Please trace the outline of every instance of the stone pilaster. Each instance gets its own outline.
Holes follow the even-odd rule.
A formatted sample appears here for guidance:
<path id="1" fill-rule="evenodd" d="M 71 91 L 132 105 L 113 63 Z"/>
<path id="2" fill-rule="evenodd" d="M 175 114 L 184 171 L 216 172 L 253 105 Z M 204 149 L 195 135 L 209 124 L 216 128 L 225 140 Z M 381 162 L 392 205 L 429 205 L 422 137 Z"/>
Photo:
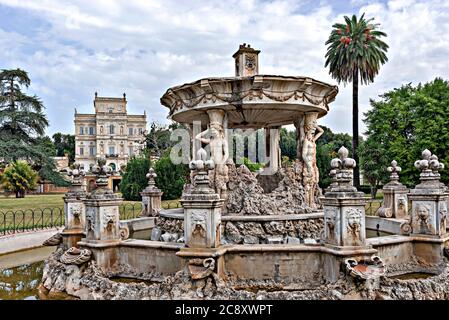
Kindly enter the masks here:
<path id="1" fill-rule="evenodd" d="M 146 176 L 148 180 L 148 186 L 140 193 L 142 197 L 142 211 L 140 215 L 142 217 L 152 217 L 159 216 L 161 209 L 161 198 L 163 193 L 160 189 L 156 187 L 155 180 L 157 176 L 153 168 L 150 168 Z"/>
<path id="2" fill-rule="evenodd" d="M 411 190 L 409 196 L 412 208 L 411 219 L 412 235 L 424 235 L 434 237 L 443 237 L 446 233 L 447 205 L 448 195 L 447 190 L 444 185 L 440 182 L 440 175 L 438 171 L 442 170 L 445 166 L 438 161 L 437 155 L 432 155 L 430 151 L 426 149 L 422 153 L 422 160 L 415 161 L 415 167 L 421 170 L 420 178 L 421 183 Z"/>
<path id="3" fill-rule="evenodd" d="M 390 178 L 390 182 L 386 184 L 383 188 L 384 201 L 382 207 L 376 212 L 380 217 L 389 218 L 404 219 L 408 217 L 408 199 L 407 194 L 409 193 L 409 189 L 401 183 L 399 181 L 399 177 L 398 173 L 401 171 L 401 167 L 397 166 L 397 162 L 393 160 L 390 167 L 386 168 L 391 173 Z"/>
<path id="4" fill-rule="evenodd" d="M 205 160 L 207 154 L 203 148 L 198 151 L 198 160 L 194 160 L 190 162 L 190 168 L 194 173 L 193 190 L 189 193 L 183 194 L 181 201 L 184 211 L 184 235 L 186 247 L 193 248 L 217 248 L 220 244 L 221 208 L 224 202 L 216 192 L 209 187 L 209 178 L 208 171 L 214 169 L 215 165 L 213 160 Z"/>
<path id="5" fill-rule="evenodd" d="M 83 201 L 86 197 L 86 193 L 83 184 L 84 171 L 79 169 L 79 164 L 75 164 L 75 168 L 69 172 L 69 176 L 72 177 L 72 182 L 68 192 L 67 192 L 63 198 L 64 202 L 65 227 L 61 233 L 63 241 L 63 248 L 66 250 L 72 247 L 77 247 L 77 242 L 81 240 L 84 236 L 85 222 L 85 206 Z"/>
<path id="6" fill-rule="evenodd" d="M 332 159 L 331 164 L 332 170 L 335 170 L 335 180 L 330 189 L 323 198 L 325 226 L 324 239 L 325 244 L 336 247 L 365 247 L 365 203 L 364 194 L 360 192 L 352 185 L 353 173 L 353 169 L 356 165 L 355 159 L 348 158 L 348 150 L 342 146 L 338 152 L 339 158 Z"/>
<path id="7" fill-rule="evenodd" d="M 83 242 L 92 243 L 114 243 L 120 241 L 120 233 L 119 222 L 120 218 L 119 213 L 119 206 L 123 200 L 116 195 L 107 187 L 108 183 L 107 175 L 111 171 L 110 168 L 105 165 L 104 159 L 98 159 L 98 165 L 91 170 L 98 175 L 97 183 L 97 187 L 84 201 L 86 209 L 86 227 L 85 229 L 86 237 Z"/>

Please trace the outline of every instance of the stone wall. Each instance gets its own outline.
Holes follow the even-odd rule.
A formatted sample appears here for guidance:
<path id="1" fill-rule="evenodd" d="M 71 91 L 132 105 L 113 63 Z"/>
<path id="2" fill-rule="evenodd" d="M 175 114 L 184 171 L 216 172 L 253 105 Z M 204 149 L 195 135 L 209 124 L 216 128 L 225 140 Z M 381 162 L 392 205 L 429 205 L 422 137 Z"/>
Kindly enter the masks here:
<path id="1" fill-rule="evenodd" d="M 245 216 L 244 218 L 236 216 L 222 216 L 222 222 L 221 229 L 223 237 L 222 242 L 234 244 L 246 244 L 269 243 L 271 238 L 281 238 L 282 243 L 299 243 L 312 240 L 319 242 L 324 225 L 324 221 L 320 212 L 316 214 L 298 215 L 283 216 L 281 220 L 280 217 L 266 216 Z M 184 234 L 183 217 L 179 215 L 161 216 L 157 218 L 155 223 L 156 227 L 160 228 L 161 235 L 165 233 L 177 234 L 180 239 Z"/>

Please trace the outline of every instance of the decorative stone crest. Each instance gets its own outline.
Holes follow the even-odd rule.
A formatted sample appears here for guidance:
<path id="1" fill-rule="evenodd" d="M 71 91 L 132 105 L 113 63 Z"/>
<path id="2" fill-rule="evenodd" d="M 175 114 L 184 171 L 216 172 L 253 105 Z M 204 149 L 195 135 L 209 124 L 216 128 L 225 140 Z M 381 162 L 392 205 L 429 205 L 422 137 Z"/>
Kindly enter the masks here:
<path id="1" fill-rule="evenodd" d="M 420 177 L 421 183 L 415 187 L 418 189 L 429 188 L 441 188 L 441 185 L 439 181 L 440 177 L 439 171 L 444 170 L 444 164 L 439 162 L 437 156 L 433 154 L 426 148 L 422 153 L 422 159 L 415 161 L 414 166 L 421 171 Z"/>
<path id="2" fill-rule="evenodd" d="M 194 177 L 192 194 L 209 194 L 214 193 L 214 190 L 209 187 L 209 176 L 208 171 L 215 169 L 215 162 L 211 159 L 206 161 L 207 153 L 203 148 L 199 149 L 197 155 L 199 160 L 192 160 L 189 164 L 190 170 L 194 172 Z"/>
<path id="3" fill-rule="evenodd" d="M 349 152 L 343 145 L 338 151 L 338 158 L 331 159 L 331 169 L 335 171 L 335 186 L 329 191 L 336 192 L 334 191 L 347 192 L 355 192 L 358 190 L 352 185 L 353 179 L 353 170 L 356 166 L 356 161 L 353 159 L 348 157 Z"/>
<path id="4" fill-rule="evenodd" d="M 108 177 L 113 173 L 112 168 L 106 165 L 106 158 L 99 158 L 97 161 L 97 165 L 92 166 L 92 173 L 97 174 L 96 184 L 97 186 L 95 190 L 89 195 L 88 199 L 116 199 L 117 197 L 113 192 L 113 191 L 108 188 Z"/>
<path id="5" fill-rule="evenodd" d="M 79 249 L 75 247 L 71 247 L 61 255 L 60 260 L 61 263 L 67 264 L 80 265 L 90 260 L 92 255 L 92 252 L 88 249 Z"/>

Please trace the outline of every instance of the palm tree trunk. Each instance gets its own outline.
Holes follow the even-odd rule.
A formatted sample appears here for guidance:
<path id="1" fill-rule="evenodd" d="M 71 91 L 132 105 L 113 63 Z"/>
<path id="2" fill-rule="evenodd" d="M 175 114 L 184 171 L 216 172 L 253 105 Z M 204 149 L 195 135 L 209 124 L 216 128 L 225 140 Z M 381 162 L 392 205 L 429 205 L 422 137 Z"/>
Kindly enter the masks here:
<path id="1" fill-rule="evenodd" d="M 353 73 L 353 130 L 352 147 L 353 159 L 355 160 L 357 165 L 354 169 L 354 185 L 358 190 L 360 186 L 360 180 L 359 161 L 358 152 L 359 134 L 358 117 L 359 119 L 358 112 L 359 114 L 358 105 L 358 69 L 355 69 Z"/>

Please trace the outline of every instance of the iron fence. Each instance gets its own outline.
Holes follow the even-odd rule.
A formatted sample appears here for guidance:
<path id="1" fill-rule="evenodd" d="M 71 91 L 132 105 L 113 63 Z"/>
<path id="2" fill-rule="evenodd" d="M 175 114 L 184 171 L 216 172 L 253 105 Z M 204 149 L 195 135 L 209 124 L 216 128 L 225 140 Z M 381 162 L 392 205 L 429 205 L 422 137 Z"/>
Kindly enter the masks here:
<path id="1" fill-rule="evenodd" d="M 12 211 L 14 210 L 0 211 L 0 235 L 5 235 L 29 231 L 41 230 L 64 226 L 65 220 L 64 209 L 61 207 L 52 207 L 52 208 L 20 210 Z M 137 202 L 135 203 L 125 203 L 119 206 L 120 220 L 127 220 L 137 218 L 142 211 L 142 202 Z M 181 204 L 177 199 L 172 201 L 165 201 L 161 204 L 164 209 L 169 209 L 180 208 Z"/>
<path id="2" fill-rule="evenodd" d="M 365 214 L 368 215 L 376 215 L 377 210 L 379 209 L 382 204 L 382 200 L 378 199 L 368 199 L 365 205 Z"/>
<path id="3" fill-rule="evenodd" d="M 28 231 L 48 229 L 61 226 L 64 226 L 65 220 L 64 212 L 63 208 L 57 207 L 52 208 L 34 209 L 11 211 L 13 210 L 4 211 L 0 211 L 0 234 L 4 235 Z"/>
<path id="4" fill-rule="evenodd" d="M 142 205 L 139 201 L 135 203 L 127 203 L 120 205 L 119 209 L 120 219 L 121 220 L 126 220 L 133 219 L 138 217 L 142 211 Z"/>

